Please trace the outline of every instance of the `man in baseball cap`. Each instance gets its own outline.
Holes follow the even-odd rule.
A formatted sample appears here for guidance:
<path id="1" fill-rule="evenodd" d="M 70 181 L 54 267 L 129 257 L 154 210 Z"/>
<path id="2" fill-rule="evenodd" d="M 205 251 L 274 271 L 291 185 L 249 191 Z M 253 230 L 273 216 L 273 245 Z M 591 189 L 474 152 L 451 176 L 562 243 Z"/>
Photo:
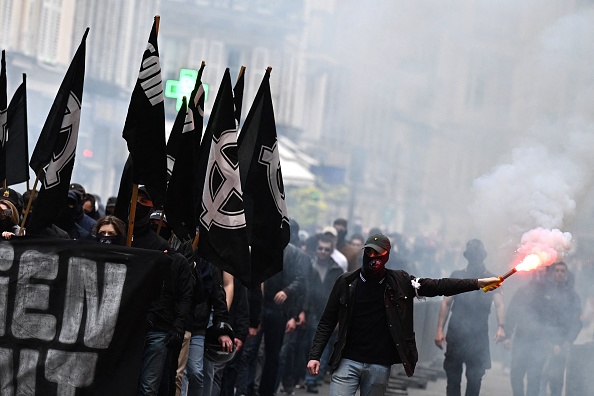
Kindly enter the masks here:
<path id="1" fill-rule="evenodd" d="M 364 245 L 363 248 L 370 248 L 374 250 L 381 255 L 385 255 L 385 254 L 390 252 L 391 248 L 391 243 L 388 237 L 382 234 L 376 234 L 369 236 Z"/>
<path id="2" fill-rule="evenodd" d="M 335 348 L 330 358 L 329 365 L 332 375 L 329 393 L 335 395 L 354 396 L 360 387 L 360 395 L 382 395 L 386 392 L 392 364 L 402 364 L 407 375 L 412 377 L 418 358 L 418 352 L 414 341 L 413 304 L 414 297 L 460 294 L 484 287 L 490 292 L 502 284 L 498 277 L 454 279 L 450 278 L 440 279 L 418 278 L 404 271 L 384 268 L 390 256 L 391 244 L 389 238 L 380 233 L 374 233 L 365 241 L 361 269 L 343 274 L 336 280 L 318 324 L 309 354 L 308 371 L 310 375 L 319 375 L 321 356 L 332 334 L 338 326 Z"/>

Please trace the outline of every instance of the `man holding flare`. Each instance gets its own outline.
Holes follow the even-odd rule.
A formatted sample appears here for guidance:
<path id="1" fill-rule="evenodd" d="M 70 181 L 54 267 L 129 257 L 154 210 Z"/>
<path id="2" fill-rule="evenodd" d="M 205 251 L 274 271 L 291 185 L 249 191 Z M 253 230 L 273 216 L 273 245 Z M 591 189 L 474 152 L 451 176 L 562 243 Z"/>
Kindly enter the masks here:
<path id="1" fill-rule="evenodd" d="M 317 375 L 320 367 L 320 357 L 334 329 L 338 323 L 338 338 L 328 366 L 333 371 L 329 395 L 355 395 L 359 387 L 361 396 L 384 395 L 390 375 L 391 364 L 402 363 L 408 376 L 413 376 L 418 357 L 413 327 L 413 298 L 423 296 L 452 295 L 476 290 L 485 287 L 490 291 L 498 288 L 502 284 L 498 277 L 459 279 L 440 279 L 418 278 L 403 271 L 386 269 L 392 245 L 384 234 L 373 234 L 365 242 L 361 269 L 340 275 L 335 283 L 317 328 L 309 355 L 308 370 L 311 375 Z"/>

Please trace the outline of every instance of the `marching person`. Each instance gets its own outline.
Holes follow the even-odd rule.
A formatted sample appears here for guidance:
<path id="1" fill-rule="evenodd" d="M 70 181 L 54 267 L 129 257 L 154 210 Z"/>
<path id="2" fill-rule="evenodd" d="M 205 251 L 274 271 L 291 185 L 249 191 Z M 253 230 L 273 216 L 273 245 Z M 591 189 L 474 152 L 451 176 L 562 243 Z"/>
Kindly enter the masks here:
<path id="1" fill-rule="evenodd" d="M 18 235 L 20 228 L 18 224 L 19 222 L 19 217 L 17 209 L 13 203 L 6 199 L 0 199 L 0 225 L 2 233 L 2 237 L 5 239 L 9 239 L 13 236 Z"/>
<path id="2" fill-rule="evenodd" d="M 443 365 L 447 376 L 446 396 L 460 396 L 463 365 L 466 365 L 466 396 L 479 396 L 481 384 L 485 371 L 491 367 L 488 320 L 492 305 L 494 305 L 497 318 L 498 326 L 494 339 L 498 343 L 505 340 L 504 322 L 504 304 L 503 296 L 499 291 L 488 294 L 484 293 L 468 294 L 444 297 L 440 309 L 435 340 L 435 345 L 441 349 L 445 339 L 447 348 Z M 463 254 L 468 262 L 466 269 L 453 272 L 449 278 L 490 277 L 494 276 L 485 268 L 484 261 L 487 255 L 482 242 L 476 238 L 467 242 L 466 249 Z M 451 315 L 446 338 L 443 334 L 443 329 L 450 311 Z"/>
<path id="3" fill-rule="evenodd" d="M 107 215 L 98 219 L 93 230 L 93 236 L 97 242 L 106 244 L 125 245 L 125 224 L 118 218 L 112 215 Z"/>
<path id="4" fill-rule="evenodd" d="M 334 329 L 338 324 L 338 338 L 328 366 L 333 370 L 329 395 L 355 395 L 359 387 L 361 396 L 377 396 L 385 394 L 392 364 L 402 363 L 408 376 L 412 376 L 418 359 L 413 327 L 413 298 L 423 296 L 450 295 L 472 291 L 486 286 L 490 292 L 501 285 L 499 278 L 465 279 L 440 279 L 418 278 L 400 270 L 390 270 L 385 268 L 392 247 L 389 240 L 384 234 L 373 234 L 365 242 L 361 269 L 341 275 L 335 283 L 317 328 L 307 366 L 309 373 L 316 376 L 319 372 L 321 355 Z"/>

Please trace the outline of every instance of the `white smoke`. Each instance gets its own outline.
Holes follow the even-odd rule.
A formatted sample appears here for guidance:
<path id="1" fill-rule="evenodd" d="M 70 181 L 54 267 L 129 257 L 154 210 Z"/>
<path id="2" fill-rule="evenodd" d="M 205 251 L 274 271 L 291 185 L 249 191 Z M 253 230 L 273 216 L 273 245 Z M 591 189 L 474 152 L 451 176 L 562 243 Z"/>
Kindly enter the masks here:
<path id="1" fill-rule="evenodd" d="M 554 229 L 562 229 L 575 214 L 579 197 L 584 194 L 592 181 L 592 169 L 594 169 L 594 158 L 591 154 L 591 149 L 594 145 L 594 135 L 592 126 L 585 126 L 575 122 L 568 126 L 536 129 L 513 151 L 509 162 L 498 166 L 490 173 L 479 177 L 473 184 L 474 203 L 469 207 L 476 226 L 497 241 L 498 249 L 503 245 L 516 247 L 522 235 L 532 238 L 527 231 L 539 229 L 543 229 L 549 232 Z"/>

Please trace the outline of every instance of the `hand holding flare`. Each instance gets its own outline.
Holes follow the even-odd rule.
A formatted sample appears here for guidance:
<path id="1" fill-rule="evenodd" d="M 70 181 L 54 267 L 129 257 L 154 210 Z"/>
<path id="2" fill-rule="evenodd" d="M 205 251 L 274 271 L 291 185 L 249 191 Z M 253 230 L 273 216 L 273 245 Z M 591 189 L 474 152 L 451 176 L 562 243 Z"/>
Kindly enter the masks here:
<path id="1" fill-rule="evenodd" d="M 532 270 L 544 264 L 544 261 L 536 254 L 528 254 L 522 261 L 522 262 L 515 267 L 499 278 L 500 280 L 499 285 L 507 278 L 515 273 L 520 270 L 523 271 L 527 271 Z M 490 288 L 491 284 L 481 288 L 485 293 L 494 289 Z"/>
<path id="2" fill-rule="evenodd" d="M 484 278 L 478 279 L 478 286 L 485 292 L 492 291 L 500 287 L 503 281 L 502 277 L 491 277 L 489 278 Z"/>
<path id="3" fill-rule="evenodd" d="M 487 285 L 481 288 L 485 293 L 489 291 L 495 290 L 497 288 L 501 285 L 503 281 L 513 274 L 517 272 L 517 268 L 512 268 L 512 269 L 502 276 L 498 277 L 499 281 Z"/>

